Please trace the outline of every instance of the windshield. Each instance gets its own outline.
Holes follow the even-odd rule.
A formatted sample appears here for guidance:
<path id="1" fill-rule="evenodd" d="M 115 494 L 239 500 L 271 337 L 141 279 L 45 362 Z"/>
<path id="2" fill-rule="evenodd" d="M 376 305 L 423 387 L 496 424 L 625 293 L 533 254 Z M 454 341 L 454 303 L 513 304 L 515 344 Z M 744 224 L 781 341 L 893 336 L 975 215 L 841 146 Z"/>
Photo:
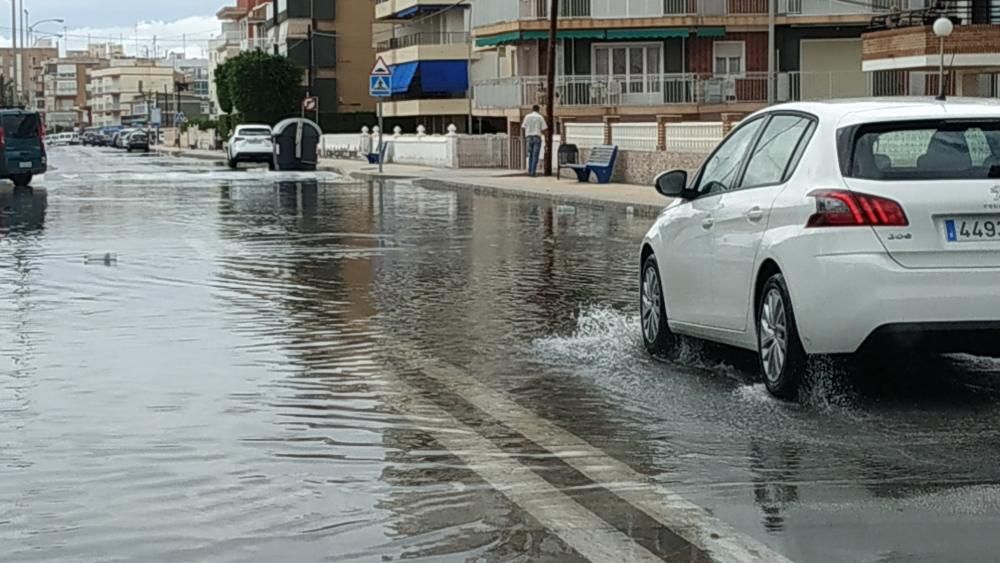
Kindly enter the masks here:
<path id="1" fill-rule="evenodd" d="M 29 113 L 23 114 L 13 114 L 3 115 L 2 119 L 2 123 L 5 135 L 9 138 L 38 138 L 40 129 L 39 114 Z"/>
<path id="2" fill-rule="evenodd" d="M 842 149 L 841 160 L 847 175 L 855 178 L 879 180 L 981 179 L 1000 177 L 1000 120 L 971 121 L 932 120 L 901 123 L 878 123 L 861 126 L 853 135 L 853 141 L 846 155 Z"/>
<path id="3" fill-rule="evenodd" d="M 271 132 L 265 128 L 248 128 L 246 129 L 241 129 L 238 134 L 242 136 L 270 136 Z"/>

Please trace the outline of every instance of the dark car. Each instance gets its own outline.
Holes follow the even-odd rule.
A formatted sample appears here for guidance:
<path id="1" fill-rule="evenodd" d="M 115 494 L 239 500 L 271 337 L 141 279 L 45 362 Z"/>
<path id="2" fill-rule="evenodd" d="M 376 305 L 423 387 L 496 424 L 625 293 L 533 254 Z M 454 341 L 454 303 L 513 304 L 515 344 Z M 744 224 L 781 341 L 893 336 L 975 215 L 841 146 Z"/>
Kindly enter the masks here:
<path id="1" fill-rule="evenodd" d="M 148 134 L 143 130 L 135 130 L 128 134 L 128 137 L 123 141 L 129 153 L 135 150 L 140 150 L 148 153 L 150 149 L 150 143 Z"/>
<path id="2" fill-rule="evenodd" d="M 45 173 L 47 168 L 47 157 L 44 142 L 44 126 L 40 114 L 35 111 L 20 109 L 0 109 L 0 161 L 0 178 L 11 180 L 17 186 L 28 186 L 34 175 Z"/>

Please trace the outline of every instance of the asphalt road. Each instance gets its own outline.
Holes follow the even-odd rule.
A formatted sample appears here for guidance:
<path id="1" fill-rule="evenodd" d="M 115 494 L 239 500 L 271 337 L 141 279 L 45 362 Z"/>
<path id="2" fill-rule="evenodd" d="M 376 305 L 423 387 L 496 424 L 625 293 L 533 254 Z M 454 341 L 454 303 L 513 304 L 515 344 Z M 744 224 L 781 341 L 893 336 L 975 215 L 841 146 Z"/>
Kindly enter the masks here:
<path id="1" fill-rule="evenodd" d="M 0 190 L 0 561 L 748 561 L 982 561 L 995 559 L 1000 511 L 1000 361 L 965 356 L 849 374 L 840 367 L 816 366 L 816 383 L 799 404 L 777 403 L 754 378 L 746 355 L 690 342 L 677 362 L 651 361 L 642 349 L 636 314 L 637 245 L 650 220 L 547 203 L 423 189 L 404 183 L 358 184 L 327 174 L 231 172 L 209 162 L 81 148 L 52 149 L 53 170 L 27 191 Z"/>

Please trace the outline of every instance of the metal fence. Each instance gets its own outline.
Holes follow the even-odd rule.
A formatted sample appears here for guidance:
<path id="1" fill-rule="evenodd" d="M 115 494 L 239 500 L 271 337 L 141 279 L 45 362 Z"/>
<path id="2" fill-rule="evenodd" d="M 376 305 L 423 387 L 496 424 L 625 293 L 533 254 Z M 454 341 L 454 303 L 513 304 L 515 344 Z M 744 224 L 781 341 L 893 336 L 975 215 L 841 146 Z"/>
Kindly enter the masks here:
<path id="1" fill-rule="evenodd" d="M 590 147 L 604 143 L 604 125 L 601 123 L 566 123 L 564 134 L 565 132 L 566 143 L 578 145 L 580 147 Z"/>
<path id="2" fill-rule="evenodd" d="M 658 139 L 656 123 L 614 123 L 611 128 L 611 133 L 612 143 L 616 145 L 623 150 L 652 151 L 657 150 Z"/>

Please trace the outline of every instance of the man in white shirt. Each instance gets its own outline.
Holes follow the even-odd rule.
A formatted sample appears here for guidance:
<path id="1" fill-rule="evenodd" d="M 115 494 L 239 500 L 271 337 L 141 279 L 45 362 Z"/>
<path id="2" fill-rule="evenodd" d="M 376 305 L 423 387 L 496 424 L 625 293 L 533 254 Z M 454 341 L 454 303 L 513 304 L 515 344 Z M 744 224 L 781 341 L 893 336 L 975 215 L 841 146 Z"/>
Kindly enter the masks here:
<path id="1" fill-rule="evenodd" d="M 540 106 L 534 105 L 531 113 L 527 115 L 523 121 L 522 126 L 526 142 L 528 161 L 529 175 L 534 178 L 537 174 L 537 168 L 542 145 L 542 133 L 547 130 L 547 123 L 540 113 Z"/>

